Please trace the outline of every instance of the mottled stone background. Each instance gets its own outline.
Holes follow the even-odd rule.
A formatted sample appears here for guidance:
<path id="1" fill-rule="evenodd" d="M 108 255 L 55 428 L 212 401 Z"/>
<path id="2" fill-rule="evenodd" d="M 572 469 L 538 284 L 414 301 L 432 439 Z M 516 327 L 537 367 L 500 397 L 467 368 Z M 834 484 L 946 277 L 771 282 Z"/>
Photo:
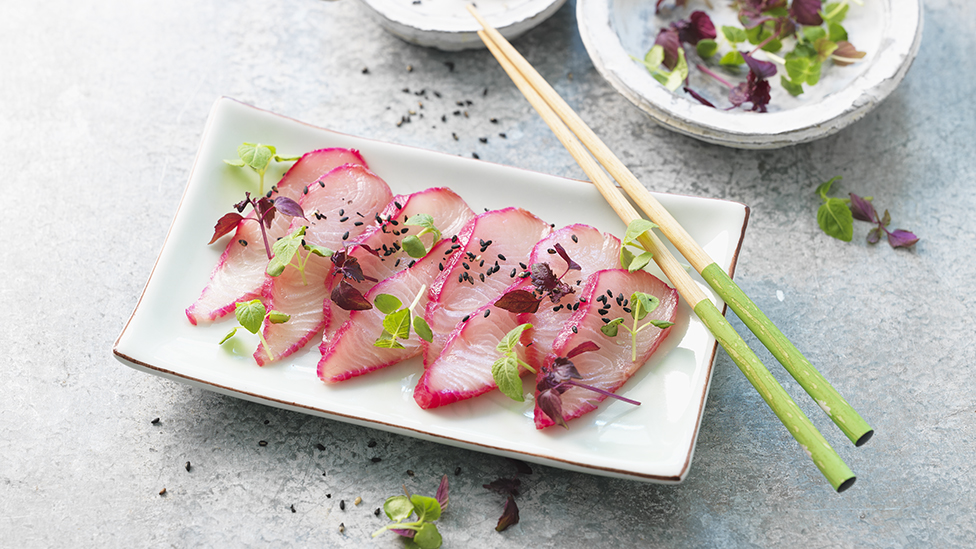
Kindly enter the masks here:
<path id="1" fill-rule="evenodd" d="M 976 251 L 973 225 L 976 123 L 973 3 L 956 0 L 927 1 L 922 50 L 902 85 L 870 115 L 832 138 L 779 151 L 744 152 L 707 145 L 658 127 L 612 90 L 595 71 L 577 35 L 573 1 L 516 44 L 647 185 L 659 190 L 729 199 L 750 205 L 751 217 L 735 278 L 876 429 L 872 442 L 854 449 L 777 365 L 772 370 L 860 477 L 853 489 L 835 495 L 724 352 L 720 351 L 690 475 L 681 486 L 658 486 L 535 467 L 519 500 L 522 522 L 502 535 L 493 531 L 503 501 L 480 485 L 514 470 L 506 460 L 219 396 L 128 369 L 112 358 L 111 348 L 142 290 L 178 205 L 210 107 L 221 94 L 334 130 L 572 177 L 582 174 L 486 52 L 447 53 L 406 45 L 375 26 L 357 1 L 36 0 L 4 3 L 0 21 L 0 184 L 6 204 L 0 217 L 0 325 L 0 545 L 9 547 L 88 546 L 401 546 L 392 536 L 368 537 L 383 521 L 372 513 L 404 483 L 413 491 L 432 493 L 442 472 L 451 473 L 452 506 L 439 523 L 448 547 L 943 547 L 976 545 L 974 497 Z M 830 239 L 817 228 L 815 185 L 835 175 L 845 177 L 837 190 L 874 196 L 895 222 L 922 237 L 913 251 L 865 244 L 866 224 L 857 226 L 852 244 Z M 418 100 L 404 88 L 439 90 L 425 101 L 426 119 L 395 125 Z M 447 124 L 433 122 L 470 97 L 469 118 L 450 116 Z"/>

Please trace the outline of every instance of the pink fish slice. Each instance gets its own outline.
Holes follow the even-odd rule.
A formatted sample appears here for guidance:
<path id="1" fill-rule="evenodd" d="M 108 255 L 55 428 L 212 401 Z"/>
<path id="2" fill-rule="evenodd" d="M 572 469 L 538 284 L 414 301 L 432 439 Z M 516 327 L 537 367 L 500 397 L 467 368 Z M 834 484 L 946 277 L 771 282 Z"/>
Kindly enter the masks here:
<path id="1" fill-rule="evenodd" d="M 571 362 L 581 376 L 577 382 L 612 393 L 621 387 L 650 357 L 670 332 L 670 328 L 661 329 L 651 325 L 639 331 L 636 340 L 636 360 L 632 360 L 633 350 L 630 332 L 620 326 L 616 337 L 610 337 L 600 329 L 606 325 L 603 319 L 623 318 L 628 327 L 632 326 L 633 318 L 629 312 L 633 304 L 628 302 L 633 292 L 638 291 L 657 297 L 660 301 L 659 306 L 637 323 L 639 327 L 651 320 L 674 322 L 677 311 L 678 298 L 676 290 L 645 271 L 629 272 L 623 269 L 602 270 L 590 276 L 580 294 L 581 304 L 555 339 L 552 349 L 537 377 L 535 424 L 538 430 L 558 423 L 539 407 L 540 395 L 538 387 L 553 367 L 558 357 L 566 357 L 581 344 L 592 343 L 600 348 L 571 356 Z M 564 386 L 560 397 L 562 420 L 568 421 L 596 409 L 597 404 L 607 397 L 596 392 L 575 386 Z"/>
<path id="2" fill-rule="evenodd" d="M 416 261 L 402 248 L 401 241 L 409 236 L 423 232 L 424 228 L 416 225 L 409 226 L 405 223 L 416 215 L 424 214 L 429 216 L 442 237 L 450 238 L 457 234 L 475 215 L 465 201 L 452 190 L 440 187 L 427 189 L 408 195 L 398 195 L 374 218 L 375 222 L 357 239 L 357 243 L 364 245 L 376 253 L 371 253 L 361 246 L 350 246 L 346 252 L 357 260 L 363 273 L 373 279 L 360 282 L 347 281 L 365 295 L 375 284 L 407 268 Z M 349 312 L 328 302 L 331 309 L 331 318 L 322 338 L 327 341 L 349 317 Z M 428 251 L 434 243 L 434 233 L 429 232 L 418 237 Z M 423 307 L 417 310 L 422 314 Z"/>
<path id="3" fill-rule="evenodd" d="M 437 390 L 425 385 L 415 392 L 415 398 L 422 407 L 431 408 L 481 395 L 497 388 L 491 372 L 492 365 L 499 356 L 496 346 L 505 335 L 521 323 L 539 324 L 541 329 L 529 331 L 531 338 L 523 336 L 523 341 L 531 341 L 532 345 L 516 347 L 517 356 L 531 365 L 530 356 L 542 337 L 546 351 L 551 348 L 552 340 L 577 306 L 575 294 L 566 294 L 555 303 L 545 296 L 537 313 L 516 314 L 497 307 L 495 303 L 502 295 L 515 290 L 533 291 L 533 286 L 528 278 L 517 278 L 515 282 L 486 304 L 471 313 L 466 320 L 457 325 L 448 337 L 440 354 L 429 366 L 430 378 L 438 381 Z M 601 233 L 592 227 L 577 224 L 562 228 L 543 238 L 533 248 L 528 264 L 545 263 L 572 288 L 579 290 L 579 285 L 587 275 L 618 261 L 620 242 L 614 236 Z M 545 351 L 535 365 L 537 369 L 542 363 Z M 573 262 L 571 270 L 566 258 Z"/>
<path id="4" fill-rule="evenodd" d="M 458 255 L 454 256 L 434 282 L 424 316 L 433 333 L 433 342 L 425 345 L 424 355 L 425 371 L 415 390 L 414 398 L 422 408 L 431 408 L 473 396 L 472 392 L 484 391 L 483 382 L 462 376 L 455 368 L 455 360 L 437 362 L 449 339 L 462 337 L 452 334 L 457 326 L 474 318 L 483 318 L 483 307 L 498 298 L 509 286 L 517 281 L 516 276 L 526 269 L 531 250 L 537 242 L 551 232 L 550 226 L 529 212 L 515 207 L 483 213 L 472 220 L 473 230 L 471 238 Z M 476 346 L 485 345 L 485 339 L 474 329 L 467 329 L 464 344 Z M 490 322 L 484 328 L 489 329 Z"/>
<path id="5" fill-rule="evenodd" d="M 356 240 L 372 224 L 377 213 L 391 201 L 393 195 L 386 183 L 363 166 L 345 165 L 332 170 L 299 201 L 308 219 L 293 218 L 286 235 L 306 225 L 305 242 L 338 251 L 346 241 Z M 279 277 L 267 277 L 262 293 L 266 307 L 290 315 L 290 320 L 281 324 L 265 323 L 262 334 L 268 345 L 260 344 L 253 355 L 259 366 L 289 355 L 301 348 L 324 328 L 329 319 L 327 303 L 331 289 L 330 278 L 332 267 L 330 259 L 313 255 L 306 265 L 304 279 L 297 269 L 288 266 Z"/>
<path id="6" fill-rule="evenodd" d="M 259 297 L 265 280 L 265 271 L 268 259 L 258 223 L 253 220 L 239 223 L 235 234 L 228 243 L 211 275 L 210 280 L 198 299 L 185 311 L 191 324 L 209 323 L 233 311 L 237 302 L 250 300 Z M 301 157 L 286 173 L 275 187 L 279 195 L 298 200 L 309 185 L 313 185 L 323 176 L 336 167 L 346 164 L 366 165 L 358 151 L 339 148 L 328 148 L 309 152 Z M 291 219 L 285 216 L 277 215 L 268 231 L 269 243 L 285 235 Z"/>
<path id="7" fill-rule="evenodd" d="M 419 355 L 423 349 L 416 334 L 412 332 L 408 339 L 400 341 L 404 348 L 383 348 L 373 345 L 382 333 L 385 314 L 375 307 L 373 309 L 349 312 L 349 317 L 330 340 L 324 340 L 320 348 L 322 356 L 318 364 L 318 375 L 325 383 L 335 383 L 379 369 Z M 428 288 L 439 272 L 444 261 L 450 257 L 453 241 L 449 239 L 443 239 L 431 249 L 427 255 L 408 268 L 400 271 L 378 283 L 365 296 L 371 302 L 381 293 L 395 296 L 407 307 L 420 295 L 414 309 L 415 314 L 423 310 L 427 302 Z M 465 242 L 471 234 L 463 229 L 456 242 Z"/>

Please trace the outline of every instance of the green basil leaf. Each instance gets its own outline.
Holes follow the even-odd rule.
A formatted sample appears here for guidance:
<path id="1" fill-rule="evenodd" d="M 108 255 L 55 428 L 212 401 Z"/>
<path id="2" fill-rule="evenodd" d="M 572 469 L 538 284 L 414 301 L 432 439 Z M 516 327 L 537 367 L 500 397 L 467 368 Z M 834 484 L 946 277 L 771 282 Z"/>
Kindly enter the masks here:
<path id="1" fill-rule="evenodd" d="M 620 258 L 620 268 L 628 268 L 629 265 L 633 263 L 636 257 L 628 248 L 621 246 L 619 258 Z"/>
<path id="2" fill-rule="evenodd" d="M 608 323 L 600 327 L 601 332 L 605 335 L 609 337 L 617 337 L 619 328 L 617 327 L 624 322 L 624 318 L 615 318 Z"/>
<path id="3" fill-rule="evenodd" d="M 803 34 L 804 38 L 810 42 L 815 42 L 822 38 L 826 38 L 827 34 L 826 30 L 819 26 L 802 26 Z"/>
<path id="4" fill-rule="evenodd" d="M 817 214 L 817 220 L 820 227 L 826 234 L 843 241 L 848 242 L 852 241 L 853 231 L 853 216 L 848 206 L 842 199 L 836 198 L 830 198 L 819 207 Z"/>
<path id="5" fill-rule="evenodd" d="M 653 257 L 653 254 L 650 252 L 644 252 L 634 258 L 627 267 L 630 272 L 634 272 L 638 270 L 642 269 L 647 266 Z"/>
<path id="6" fill-rule="evenodd" d="M 291 234 L 276 241 L 272 246 L 273 258 L 269 261 L 266 271 L 269 276 L 275 277 L 281 275 L 283 271 L 292 260 L 300 247 L 302 247 L 302 243 L 306 228 L 303 226 Z"/>
<path id="7" fill-rule="evenodd" d="M 655 296 L 641 292 L 634 292 L 630 298 L 630 306 L 637 320 L 641 320 L 648 314 L 656 309 L 660 305 L 660 300 Z"/>
<path id="8" fill-rule="evenodd" d="M 440 504 L 435 498 L 431 497 L 422 496 L 415 494 L 410 497 L 414 512 L 418 515 L 418 520 L 427 522 L 437 520 L 440 516 L 442 511 Z"/>
<path id="9" fill-rule="evenodd" d="M 650 320 L 649 323 L 654 326 L 661 329 L 665 329 L 670 327 L 675 324 L 672 322 L 657 320 Z"/>
<path id="10" fill-rule="evenodd" d="M 334 251 L 325 247 L 320 246 L 312 244 L 307 243 L 304 245 L 305 249 L 311 253 L 321 257 L 330 257 L 334 255 Z"/>
<path id="11" fill-rule="evenodd" d="M 402 249 L 412 258 L 419 259 L 426 255 L 427 251 L 421 240 L 415 235 L 410 235 L 402 239 L 401 244 Z"/>
<path id="12" fill-rule="evenodd" d="M 704 59 L 712 57 L 718 51 L 718 45 L 716 41 L 711 39 L 701 39 L 696 46 L 697 53 Z"/>
<path id="13" fill-rule="evenodd" d="M 736 51 L 732 51 L 727 53 L 720 59 L 719 64 L 725 66 L 738 66 L 746 63 L 740 52 Z"/>
<path id="14" fill-rule="evenodd" d="M 402 307 L 402 302 L 396 296 L 381 293 L 376 296 L 374 300 L 374 306 L 386 315 L 393 313 Z"/>
<path id="15" fill-rule="evenodd" d="M 244 143 L 238 147 L 238 153 L 241 159 L 249 166 L 256 171 L 261 172 L 265 170 L 270 162 L 275 153 L 274 147 L 265 145 L 250 143 Z"/>
<path id="16" fill-rule="evenodd" d="M 629 224 L 622 242 L 622 245 L 636 245 L 637 239 L 644 233 L 656 227 L 658 227 L 652 222 L 642 218 L 637 218 Z"/>
<path id="17" fill-rule="evenodd" d="M 835 42 L 845 41 L 848 40 L 848 34 L 846 30 L 843 26 L 838 23 L 830 22 L 828 25 L 828 37 L 830 41 Z"/>
<path id="18" fill-rule="evenodd" d="M 374 347 L 384 348 L 401 349 L 405 348 L 400 342 L 392 338 L 389 333 L 384 330 L 383 334 L 374 343 Z"/>
<path id="19" fill-rule="evenodd" d="M 643 61 L 648 70 L 654 70 L 662 64 L 665 55 L 664 48 L 659 45 L 655 45 L 646 53 Z"/>
<path id="20" fill-rule="evenodd" d="M 441 547 L 443 542 L 442 537 L 437 528 L 434 524 L 428 522 L 422 525 L 414 535 L 413 542 L 422 549 L 437 549 Z"/>
<path id="21" fill-rule="evenodd" d="M 804 91 L 802 83 L 795 83 L 788 79 L 786 75 L 781 75 L 781 84 L 784 89 L 793 96 L 797 96 L 801 95 Z"/>
<path id="22" fill-rule="evenodd" d="M 830 192 L 831 187 L 833 183 L 843 178 L 840 176 L 836 176 L 825 182 L 820 184 L 816 189 L 815 193 L 821 197 L 824 201 L 828 200 L 826 195 Z"/>
<path id="23" fill-rule="evenodd" d="M 495 361 L 492 366 L 492 376 L 502 393 L 515 401 L 524 402 L 523 387 L 518 370 L 518 364 L 516 358 L 510 355 L 506 355 Z"/>
<path id="24" fill-rule="evenodd" d="M 496 347 L 496 350 L 501 353 L 506 354 L 511 353 L 519 341 L 519 339 L 525 330 L 532 327 L 532 324 L 526 323 L 518 326 L 507 333 L 499 342 Z"/>
<path id="25" fill-rule="evenodd" d="M 413 503 L 404 495 L 389 497 L 384 504 L 384 511 L 391 520 L 399 522 L 410 517 L 414 510 Z"/>
<path id="26" fill-rule="evenodd" d="M 825 6 L 820 13 L 823 20 L 829 23 L 841 23 L 845 18 L 848 12 L 849 4 L 845 2 L 843 3 L 830 3 Z"/>
<path id="27" fill-rule="evenodd" d="M 733 45 L 747 40 L 747 36 L 745 30 L 739 27 L 727 26 L 722 26 L 721 31 L 724 37 Z"/>
<path id="28" fill-rule="evenodd" d="M 239 302 L 235 304 L 235 314 L 236 318 L 241 325 L 250 332 L 256 334 L 262 325 L 266 313 L 266 309 L 260 299 L 255 299 L 249 302 Z"/>
<path id="29" fill-rule="evenodd" d="M 409 337 L 410 323 L 410 311 L 406 309 L 402 309 L 389 314 L 384 318 L 383 323 L 384 329 L 397 339 L 406 339 Z"/>
<path id="30" fill-rule="evenodd" d="M 428 324 L 422 316 L 414 316 L 413 323 L 414 330 L 420 338 L 428 342 L 428 343 L 432 342 L 433 336 L 432 331 Z"/>

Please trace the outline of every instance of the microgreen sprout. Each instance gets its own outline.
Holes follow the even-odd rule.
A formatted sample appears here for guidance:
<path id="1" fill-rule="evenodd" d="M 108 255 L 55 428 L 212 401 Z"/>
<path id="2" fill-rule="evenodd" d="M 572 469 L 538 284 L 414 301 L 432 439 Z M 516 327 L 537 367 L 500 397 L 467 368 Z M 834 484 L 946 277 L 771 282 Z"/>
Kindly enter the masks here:
<path id="1" fill-rule="evenodd" d="M 276 324 L 287 322 L 291 317 L 287 314 L 274 310 L 268 311 L 260 299 L 255 299 L 248 302 L 237 302 L 235 305 L 235 315 L 236 319 L 240 325 L 253 334 L 257 335 L 267 352 L 271 361 L 275 358 L 271 352 L 267 342 L 264 338 L 260 330 L 266 317 L 269 322 Z M 229 340 L 236 334 L 238 327 L 234 327 L 219 343 L 222 344 Z"/>
<path id="2" fill-rule="evenodd" d="M 266 271 L 268 275 L 273 277 L 280 276 L 288 265 L 295 267 L 300 272 L 303 285 L 307 285 L 305 274 L 305 268 L 311 256 L 328 257 L 332 256 L 334 252 L 327 248 L 308 243 L 304 238 L 307 228 L 306 226 L 302 226 L 289 235 L 282 238 L 275 242 L 272 247 L 273 257 L 269 262 Z M 303 257 L 300 249 L 305 249 L 308 253 Z"/>
<path id="3" fill-rule="evenodd" d="M 402 302 L 395 296 L 388 294 L 378 294 L 374 299 L 374 306 L 386 315 L 383 321 L 383 332 L 373 345 L 377 347 L 403 349 L 404 345 L 399 341 L 409 339 L 411 327 L 420 338 L 428 342 L 432 342 L 433 336 L 431 329 L 424 318 L 413 314 L 414 309 L 427 289 L 426 283 L 420 289 L 410 306 L 402 309 Z"/>
<path id="4" fill-rule="evenodd" d="M 438 520 L 449 504 L 448 485 L 448 476 L 444 475 L 437 490 L 435 497 L 427 497 L 409 493 L 404 485 L 404 495 L 389 497 L 385 502 L 383 508 L 388 518 L 394 522 L 383 527 L 372 534 L 373 538 L 389 530 L 407 539 L 407 547 L 418 547 L 422 549 L 436 549 L 442 546 L 442 537 L 433 521 Z M 417 520 L 410 522 L 405 522 L 416 513 Z"/>
<path id="5" fill-rule="evenodd" d="M 624 237 L 621 242 L 620 259 L 621 266 L 631 272 L 637 271 L 647 266 L 653 257 L 652 253 L 641 249 L 638 240 L 643 234 L 652 229 L 658 227 L 654 223 L 642 218 L 637 218 L 629 224 Z M 628 247 L 639 248 L 641 253 L 635 255 Z"/>
<path id="6" fill-rule="evenodd" d="M 850 198 L 827 197 L 834 182 L 842 178 L 837 176 L 819 185 L 816 192 L 824 202 L 818 207 L 817 220 L 821 229 L 830 236 L 849 243 L 853 237 L 853 220 L 863 221 L 875 224 L 875 227 L 868 232 L 867 239 L 868 243 L 875 244 L 881 239 L 882 235 L 886 236 L 889 243 L 893 248 L 913 246 L 920 238 L 907 230 L 897 229 L 891 232 L 888 228 L 891 222 L 890 213 L 885 209 L 883 216 L 879 216 L 872 203 L 872 197 L 861 197 L 853 193 L 849 193 Z"/>
<path id="7" fill-rule="evenodd" d="M 565 357 L 556 357 L 551 366 L 543 368 L 543 375 L 537 383 L 536 389 L 538 393 L 536 400 L 539 409 L 556 423 L 568 429 L 568 425 L 563 417 L 561 395 L 572 387 L 576 387 L 584 389 L 634 405 L 640 405 L 640 402 L 620 396 L 605 390 L 575 381 L 583 378 L 571 359 L 584 352 L 599 350 L 599 346 L 591 341 L 586 341 L 570 350 Z"/>
<path id="8" fill-rule="evenodd" d="M 534 288 L 534 292 L 519 288 L 505 293 L 493 305 L 497 307 L 515 313 L 536 313 L 543 298 L 548 296 L 552 303 L 557 303 L 565 296 L 576 292 L 570 285 L 562 282 L 562 278 L 572 270 L 581 270 L 580 265 L 573 261 L 561 244 L 555 243 L 550 253 L 557 253 L 567 263 L 567 269 L 557 278 L 548 263 L 539 262 L 531 264 L 527 273 Z"/>
<path id="9" fill-rule="evenodd" d="M 638 333 L 649 326 L 664 329 L 673 326 L 672 322 L 651 319 L 638 327 L 638 323 L 659 306 L 660 300 L 655 296 L 641 292 L 634 292 L 629 300 L 631 310 L 632 326 L 626 326 L 624 318 L 616 318 L 600 327 L 603 334 L 609 337 L 615 337 L 618 333 L 618 328 L 622 327 L 630 332 L 632 353 L 631 358 L 632 362 L 637 361 L 637 349 L 636 338 Z"/>
<path id="10" fill-rule="evenodd" d="M 283 162 L 296 161 L 301 157 L 285 157 L 279 156 L 273 146 L 254 143 L 244 143 L 239 146 L 237 151 L 239 158 L 232 160 L 224 160 L 224 162 L 232 166 L 239 167 L 249 167 L 259 174 L 259 194 L 264 195 L 264 179 L 265 173 L 272 159 L 278 162 Z"/>
<path id="11" fill-rule="evenodd" d="M 264 196 L 258 199 L 253 198 L 250 193 L 246 191 L 245 199 L 234 205 L 236 212 L 227 213 L 218 220 L 214 228 L 214 233 L 211 240 L 208 244 L 212 244 L 221 237 L 236 229 L 239 223 L 243 221 L 254 221 L 259 223 L 268 259 L 273 259 L 273 252 L 267 236 L 266 229 L 271 227 L 274 218 L 277 213 L 292 217 L 305 218 L 303 210 L 297 202 L 287 197 L 281 196 L 274 199 Z M 240 214 L 250 205 L 255 213 L 255 217 L 245 217 Z"/>
<path id="12" fill-rule="evenodd" d="M 421 231 L 414 235 L 410 235 L 402 239 L 401 246 L 411 258 L 420 259 L 426 255 L 427 249 L 419 237 L 428 233 L 433 233 L 433 242 L 436 243 L 441 239 L 441 233 L 435 226 L 433 217 L 428 214 L 417 214 L 407 219 L 404 225 L 417 226 L 423 227 Z"/>
<path id="13" fill-rule="evenodd" d="M 343 250 L 333 253 L 330 258 L 333 264 L 333 274 L 341 275 L 330 295 L 332 301 L 341 308 L 345 310 L 367 310 L 373 307 L 359 290 L 346 280 L 349 279 L 359 283 L 367 280 L 377 283 L 377 280 L 364 274 L 357 258 L 349 254 L 348 248 L 344 248 Z M 359 247 L 374 255 L 379 253 L 364 244 L 355 244 Z"/>
<path id="14" fill-rule="evenodd" d="M 496 346 L 496 350 L 503 355 L 492 364 L 492 376 L 502 393 L 514 400 L 521 402 L 525 401 L 522 389 L 522 384 L 519 371 L 519 365 L 533 373 L 538 373 L 534 368 L 518 358 L 516 348 L 523 332 L 533 326 L 526 322 L 509 331 Z"/>

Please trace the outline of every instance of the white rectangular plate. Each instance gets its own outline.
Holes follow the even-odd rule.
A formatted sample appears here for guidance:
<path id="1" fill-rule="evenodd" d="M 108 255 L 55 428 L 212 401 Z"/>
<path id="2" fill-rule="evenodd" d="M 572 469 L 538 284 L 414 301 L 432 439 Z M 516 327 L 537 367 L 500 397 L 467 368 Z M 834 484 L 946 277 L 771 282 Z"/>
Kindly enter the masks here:
<path id="1" fill-rule="evenodd" d="M 282 155 L 296 155 L 322 147 L 358 148 L 372 170 L 386 181 L 396 195 L 435 186 L 451 186 L 476 212 L 510 206 L 524 207 L 557 227 L 581 221 L 622 237 L 625 227 L 591 184 L 429 151 L 353 137 L 318 128 L 221 97 L 213 107 L 183 199 L 144 292 L 115 345 L 114 354 L 123 363 L 146 372 L 248 400 L 433 441 L 577 471 L 653 482 L 678 483 L 687 475 L 709 385 L 716 341 L 684 304 L 672 333 L 652 359 L 621 389 L 621 394 L 643 403 L 638 407 L 616 401 L 602 403 L 598 410 L 571 422 L 569 430 L 552 428 L 538 432 L 532 423 L 532 400 L 516 403 L 497 392 L 426 412 L 413 402 L 412 390 L 423 367 L 419 358 L 335 385 L 326 385 L 317 378 L 318 342 L 276 364 L 259 368 L 251 357 L 255 341 L 238 335 L 232 344 L 218 345 L 234 321 L 192 327 L 183 312 L 199 295 L 223 249 L 223 241 L 208 247 L 214 223 L 249 191 L 256 192 L 256 174 L 226 165 L 222 160 L 236 157 L 236 147 L 243 141 L 273 144 Z M 720 265 L 732 272 L 748 218 L 748 208 L 739 203 L 674 195 L 656 196 Z M 720 307 L 725 306 L 699 278 L 699 283 Z"/>

